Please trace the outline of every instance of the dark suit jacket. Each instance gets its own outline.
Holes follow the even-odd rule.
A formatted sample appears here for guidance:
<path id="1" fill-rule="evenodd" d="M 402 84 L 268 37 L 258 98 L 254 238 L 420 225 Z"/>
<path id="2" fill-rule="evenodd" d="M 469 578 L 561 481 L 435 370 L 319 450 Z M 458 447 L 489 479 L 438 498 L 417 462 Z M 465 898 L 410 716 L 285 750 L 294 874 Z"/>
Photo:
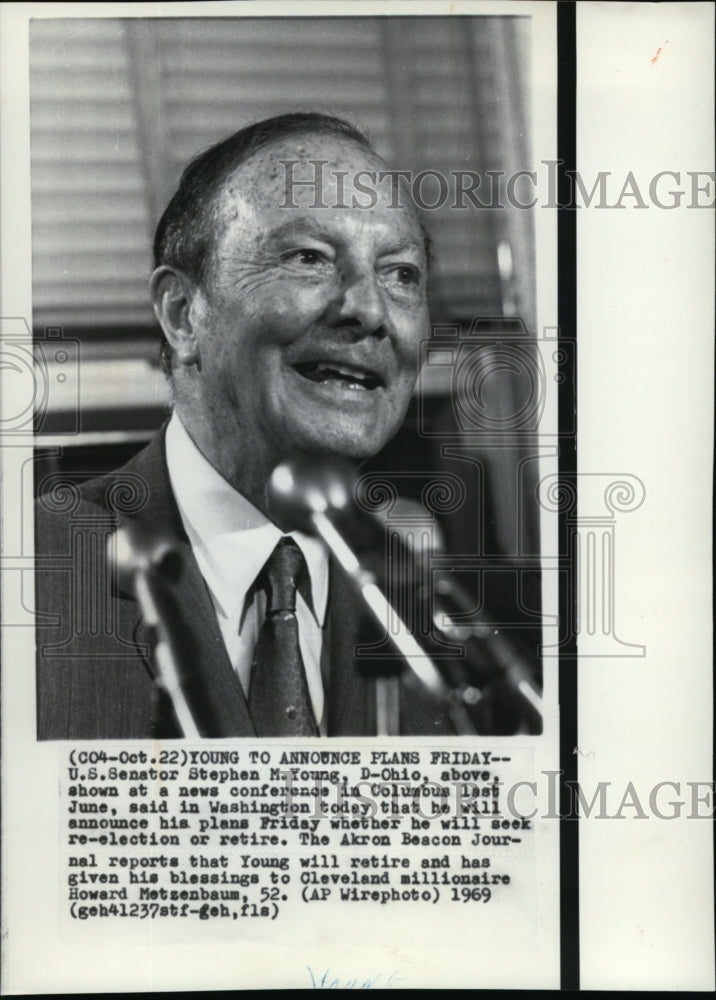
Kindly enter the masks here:
<path id="1" fill-rule="evenodd" d="M 155 690 L 149 644 L 150 636 L 133 597 L 119 590 L 106 557 L 107 539 L 130 517 L 169 528 L 175 534 L 184 565 L 175 593 L 192 671 L 212 722 L 204 734 L 217 737 L 256 735 L 242 687 L 229 661 L 210 597 L 185 534 L 169 481 L 164 452 L 164 435 L 161 431 L 144 450 L 118 471 L 77 486 L 59 476 L 36 505 L 36 568 L 38 737 L 44 739 L 111 738 L 147 738 L 153 735 Z M 370 735 L 375 733 L 375 683 L 355 661 L 354 646 L 366 638 L 359 597 L 338 567 L 331 563 L 327 631 L 324 638 L 324 682 L 326 686 L 329 735 Z M 454 732 L 443 712 L 426 695 L 401 682 L 401 734 L 449 734 Z"/>

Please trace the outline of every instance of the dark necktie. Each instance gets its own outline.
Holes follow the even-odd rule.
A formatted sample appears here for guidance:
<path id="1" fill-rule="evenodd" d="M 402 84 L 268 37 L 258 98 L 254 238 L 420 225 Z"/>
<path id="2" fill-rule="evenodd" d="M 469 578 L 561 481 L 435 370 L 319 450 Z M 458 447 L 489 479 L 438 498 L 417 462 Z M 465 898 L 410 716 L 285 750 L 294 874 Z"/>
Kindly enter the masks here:
<path id="1" fill-rule="evenodd" d="M 260 581 L 266 591 L 267 603 L 266 616 L 259 635 L 253 659 L 249 690 L 249 708 L 258 735 L 280 737 L 317 735 L 299 643 L 296 613 L 296 592 L 300 578 L 307 579 L 307 570 L 303 554 L 292 538 L 285 536 L 278 541 L 261 574 Z"/>

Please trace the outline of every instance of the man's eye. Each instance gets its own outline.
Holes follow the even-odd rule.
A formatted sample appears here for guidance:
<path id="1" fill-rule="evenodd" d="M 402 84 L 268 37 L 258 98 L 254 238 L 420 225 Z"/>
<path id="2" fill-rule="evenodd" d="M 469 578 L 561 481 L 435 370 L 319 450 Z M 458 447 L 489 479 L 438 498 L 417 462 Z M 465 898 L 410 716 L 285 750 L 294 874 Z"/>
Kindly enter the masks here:
<path id="1" fill-rule="evenodd" d="M 310 248 L 300 248 L 285 255 L 285 259 L 308 266 L 314 266 L 325 261 L 324 255 L 318 250 Z"/>
<path id="2" fill-rule="evenodd" d="M 400 285 L 409 286 L 420 284 L 421 277 L 419 269 L 413 266 L 407 265 L 400 265 L 394 269 L 393 274 L 395 279 Z"/>

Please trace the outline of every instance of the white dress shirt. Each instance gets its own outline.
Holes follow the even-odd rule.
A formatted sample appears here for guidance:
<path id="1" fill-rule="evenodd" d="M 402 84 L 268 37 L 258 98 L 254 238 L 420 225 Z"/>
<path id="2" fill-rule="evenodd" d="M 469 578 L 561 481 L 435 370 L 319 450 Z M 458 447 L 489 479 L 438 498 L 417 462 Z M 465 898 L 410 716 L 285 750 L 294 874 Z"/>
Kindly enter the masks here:
<path id="1" fill-rule="evenodd" d="M 283 532 L 226 481 L 205 458 L 191 439 L 175 412 L 171 417 L 166 434 L 166 457 L 170 481 L 182 520 L 200 570 L 207 585 L 230 660 L 248 697 L 252 657 L 265 614 L 265 594 L 260 591 L 252 595 L 252 587 Z M 328 557 L 322 542 L 300 532 L 290 532 L 304 554 L 310 577 L 313 613 L 298 593 L 296 610 L 300 647 L 315 717 L 323 732 L 324 694 L 321 670 L 321 651 L 328 596 Z"/>

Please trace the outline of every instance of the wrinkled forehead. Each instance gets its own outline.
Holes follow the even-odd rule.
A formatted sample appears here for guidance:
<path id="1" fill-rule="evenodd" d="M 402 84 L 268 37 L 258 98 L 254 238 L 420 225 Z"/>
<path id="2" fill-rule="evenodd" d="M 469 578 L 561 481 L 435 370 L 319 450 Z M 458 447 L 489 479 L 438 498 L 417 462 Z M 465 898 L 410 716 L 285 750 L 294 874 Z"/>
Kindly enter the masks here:
<path id="1" fill-rule="evenodd" d="M 255 152 L 226 178 L 217 197 L 217 223 L 224 230 L 243 216 L 259 219 L 269 228 L 311 216 L 322 221 L 367 220 L 397 234 L 411 235 L 424 246 L 426 242 L 424 230 L 407 185 L 399 171 L 391 170 L 383 159 L 357 142 L 347 138 L 308 133 L 275 140 Z"/>

